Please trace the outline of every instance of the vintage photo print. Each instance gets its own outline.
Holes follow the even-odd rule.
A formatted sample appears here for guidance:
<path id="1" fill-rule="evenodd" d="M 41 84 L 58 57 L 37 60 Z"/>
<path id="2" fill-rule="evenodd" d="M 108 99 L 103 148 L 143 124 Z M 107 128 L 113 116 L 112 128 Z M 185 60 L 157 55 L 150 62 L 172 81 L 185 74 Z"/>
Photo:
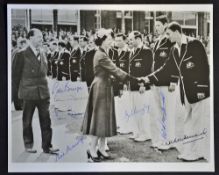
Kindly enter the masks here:
<path id="1" fill-rule="evenodd" d="M 140 4 L 132 5 L 124 4 L 104 5 L 96 4 L 92 5 L 32 4 L 7 4 L 8 59 L 8 172 L 112 172 L 196 171 L 202 172 L 214 171 L 214 153 L 213 76 L 213 4 L 167 5 L 162 4 L 152 5 Z"/>

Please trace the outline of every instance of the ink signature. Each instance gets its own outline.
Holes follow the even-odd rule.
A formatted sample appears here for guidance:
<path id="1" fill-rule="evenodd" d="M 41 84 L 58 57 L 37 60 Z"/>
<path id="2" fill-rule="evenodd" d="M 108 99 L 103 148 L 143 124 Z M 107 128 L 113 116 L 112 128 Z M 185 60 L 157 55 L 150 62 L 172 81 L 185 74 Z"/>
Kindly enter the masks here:
<path id="1" fill-rule="evenodd" d="M 75 85 L 68 81 L 65 81 L 67 82 L 63 85 L 65 86 L 60 86 L 62 85 L 58 82 L 55 82 L 55 83 L 52 88 L 52 94 L 56 94 L 72 91 L 76 91 L 77 93 L 83 90 L 83 87 L 76 85 Z"/>
<path id="2" fill-rule="evenodd" d="M 183 137 L 179 138 L 175 138 L 171 140 L 169 140 L 166 142 L 164 143 L 167 145 L 176 144 L 174 143 L 182 142 L 183 142 L 184 143 L 182 144 L 186 144 L 194 142 L 200 140 L 204 138 L 203 136 L 207 134 L 207 130 L 205 127 L 202 131 L 202 132 L 191 135 L 184 135 Z M 189 140 L 192 139 L 194 140 Z M 187 141 L 185 142 L 182 141 Z M 203 137 L 200 137 L 201 136 Z"/>
<path id="3" fill-rule="evenodd" d="M 57 162 L 61 160 L 72 151 L 76 149 L 79 145 L 84 144 L 85 136 L 81 135 L 83 136 L 77 136 L 74 142 L 74 143 L 71 144 L 66 146 L 66 148 L 62 151 L 60 151 L 58 155 L 56 155 L 55 161 Z"/>
<path id="4" fill-rule="evenodd" d="M 145 104 L 144 104 L 142 108 L 139 109 L 138 110 L 136 106 L 130 110 L 125 110 L 125 115 L 124 113 L 125 119 L 126 117 L 128 121 L 131 117 L 137 116 L 138 114 L 143 115 L 146 113 L 149 113 L 150 106 Z"/>
<path id="5" fill-rule="evenodd" d="M 71 117 L 72 118 L 77 119 L 81 118 L 81 115 L 82 117 L 84 113 L 80 113 L 73 111 L 67 111 L 67 115 Z M 58 110 L 55 108 L 54 111 L 55 117 L 58 119 L 62 119 L 63 113 L 65 113 Z"/>
<path id="6" fill-rule="evenodd" d="M 165 102 L 165 97 L 163 93 L 161 92 L 160 92 L 162 103 L 161 109 L 162 113 L 162 118 L 160 122 L 161 126 L 161 134 L 162 138 L 167 139 L 166 123 L 167 117 L 166 110 L 165 105 L 166 107 Z"/>

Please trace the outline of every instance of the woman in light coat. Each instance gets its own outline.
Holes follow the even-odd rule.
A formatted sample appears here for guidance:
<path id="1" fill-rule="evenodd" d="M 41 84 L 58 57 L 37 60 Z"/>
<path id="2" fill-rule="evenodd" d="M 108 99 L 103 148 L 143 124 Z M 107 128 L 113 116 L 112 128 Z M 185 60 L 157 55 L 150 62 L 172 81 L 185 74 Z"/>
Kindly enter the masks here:
<path id="1" fill-rule="evenodd" d="M 113 40 L 113 34 L 111 30 L 101 29 L 96 33 L 95 44 L 100 47 L 96 52 L 94 58 L 93 66 L 94 72 L 94 79 L 91 85 L 88 101 L 87 107 L 86 109 L 82 126 L 82 130 L 83 134 L 90 135 L 91 139 L 90 148 L 87 152 L 88 158 L 90 158 L 95 162 L 99 162 L 101 157 L 106 159 L 110 157 L 105 150 L 105 138 L 110 137 L 116 135 L 117 131 L 116 124 L 115 109 L 113 89 L 111 79 L 112 75 L 121 81 L 126 81 L 132 79 L 136 80 L 136 83 L 138 83 L 137 79 L 131 76 L 116 66 L 108 56 L 106 51 L 110 47 Z M 100 144 L 98 144 L 98 139 L 100 140 Z"/>

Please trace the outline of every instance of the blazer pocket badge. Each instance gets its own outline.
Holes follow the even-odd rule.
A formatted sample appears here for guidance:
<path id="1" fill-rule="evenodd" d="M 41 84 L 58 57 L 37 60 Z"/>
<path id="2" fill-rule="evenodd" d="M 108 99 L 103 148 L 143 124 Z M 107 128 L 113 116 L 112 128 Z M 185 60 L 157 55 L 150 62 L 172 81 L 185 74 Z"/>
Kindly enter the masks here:
<path id="1" fill-rule="evenodd" d="M 140 62 L 136 62 L 135 65 L 135 67 L 141 67 L 141 63 Z"/>
<path id="2" fill-rule="evenodd" d="M 186 65 L 187 70 L 188 69 L 193 69 L 191 68 L 195 67 L 195 64 L 192 62 L 188 62 Z"/>
<path id="3" fill-rule="evenodd" d="M 165 58 L 163 57 L 167 57 L 167 53 L 163 51 L 161 52 L 160 53 L 160 57 Z"/>
<path id="4" fill-rule="evenodd" d="M 124 63 L 120 63 L 120 67 L 124 67 L 126 65 Z"/>

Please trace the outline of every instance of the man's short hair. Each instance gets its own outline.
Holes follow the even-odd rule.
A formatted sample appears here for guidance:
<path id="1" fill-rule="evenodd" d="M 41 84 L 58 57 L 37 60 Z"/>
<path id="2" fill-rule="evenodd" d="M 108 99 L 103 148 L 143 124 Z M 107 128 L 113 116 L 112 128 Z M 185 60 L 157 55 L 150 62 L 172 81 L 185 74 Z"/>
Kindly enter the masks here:
<path id="1" fill-rule="evenodd" d="M 122 37 L 123 40 L 126 40 L 127 36 L 126 38 L 126 35 L 122 33 L 119 33 L 115 36 L 118 37 Z"/>
<path id="2" fill-rule="evenodd" d="M 156 17 L 156 21 L 158 21 L 162 23 L 163 25 L 169 22 L 168 21 L 168 20 L 166 16 L 164 15 Z"/>
<path id="3" fill-rule="evenodd" d="M 30 29 L 30 31 L 28 33 L 26 38 L 29 39 L 31 39 L 29 38 L 34 36 L 36 31 L 40 31 L 40 30 L 36 28 L 34 28 Z"/>
<path id="4" fill-rule="evenodd" d="M 82 41 L 88 42 L 88 38 L 86 36 L 81 36 L 80 39 L 84 40 Z"/>
<path id="5" fill-rule="evenodd" d="M 140 38 L 142 41 L 142 34 L 138 31 L 132 31 L 131 34 L 133 34 L 135 39 Z"/>
<path id="6" fill-rule="evenodd" d="M 79 36 L 73 36 L 73 40 L 77 41 L 78 43 L 79 41 Z"/>
<path id="7" fill-rule="evenodd" d="M 169 29 L 174 32 L 177 31 L 180 33 L 182 33 L 182 29 L 180 24 L 179 23 L 174 21 L 174 22 L 169 23 L 169 26 L 168 24 L 167 29 Z"/>
<path id="8" fill-rule="evenodd" d="M 59 41 L 58 44 L 58 46 L 60 46 L 64 48 L 65 46 L 66 48 L 66 45 L 64 41 Z"/>

